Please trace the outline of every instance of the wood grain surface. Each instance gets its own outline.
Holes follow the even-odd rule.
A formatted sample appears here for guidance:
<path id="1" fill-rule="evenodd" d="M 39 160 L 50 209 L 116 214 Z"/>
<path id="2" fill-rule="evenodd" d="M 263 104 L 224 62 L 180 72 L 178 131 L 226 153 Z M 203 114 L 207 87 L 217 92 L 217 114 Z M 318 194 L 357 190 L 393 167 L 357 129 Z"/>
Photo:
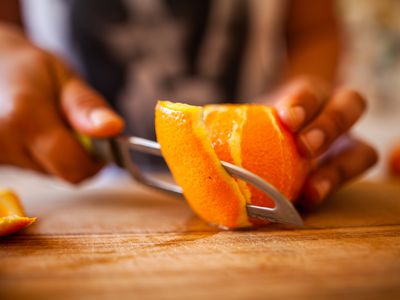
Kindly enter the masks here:
<path id="1" fill-rule="evenodd" d="M 96 180 L 80 188 L 73 188 L 50 180 L 29 175 L 12 170 L 5 170 L 0 175 L 1 185 L 14 187 L 23 199 L 29 215 L 38 217 L 38 222 L 26 230 L 0 240 L 0 299 L 104 299 L 338 299 L 400 299 L 400 183 L 358 182 L 338 192 L 317 210 L 304 216 L 306 227 L 302 229 L 291 229 L 275 225 L 253 231 L 219 231 L 196 218 L 185 204 L 177 198 L 149 190 L 135 184 L 124 174 L 111 170 Z"/>

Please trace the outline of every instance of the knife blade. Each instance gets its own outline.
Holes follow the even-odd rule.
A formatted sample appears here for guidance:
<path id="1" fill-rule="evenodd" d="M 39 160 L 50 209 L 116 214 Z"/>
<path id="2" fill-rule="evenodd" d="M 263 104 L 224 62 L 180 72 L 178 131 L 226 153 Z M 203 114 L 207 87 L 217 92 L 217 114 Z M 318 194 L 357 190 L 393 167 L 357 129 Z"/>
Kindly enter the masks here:
<path id="1" fill-rule="evenodd" d="M 161 149 L 159 143 L 138 137 L 121 136 L 106 140 L 98 139 L 91 140 L 91 149 L 94 153 L 107 161 L 115 163 L 121 167 L 127 169 L 134 178 L 141 183 L 159 190 L 179 195 L 183 194 L 181 187 L 145 174 L 133 163 L 131 155 L 131 150 L 139 152 L 162 157 Z M 232 176 L 243 180 L 259 189 L 269 196 L 275 202 L 275 207 L 271 208 L 248 204 L 246 206 L 247 212 L 250 217 L 257 218 L 270 221 L 270 222 L 287 224 L 301 227 L 304 226 L 302 219 L 293 204 L 276 188 L 271 184 L 267 182 L 257 175 L 245 169 L 225 161 L 221 161 L 222 167 Z"/>

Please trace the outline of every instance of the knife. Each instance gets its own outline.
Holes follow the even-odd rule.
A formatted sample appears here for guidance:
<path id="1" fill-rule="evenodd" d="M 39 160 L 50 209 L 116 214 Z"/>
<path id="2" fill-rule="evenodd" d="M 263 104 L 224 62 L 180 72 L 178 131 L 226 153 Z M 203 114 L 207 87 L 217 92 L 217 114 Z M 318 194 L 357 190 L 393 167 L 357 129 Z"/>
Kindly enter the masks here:
<path id="1" fill-rule="evenodd" d="M 174 194 L 181 195 L 183 194 L 181 187 L 148 175 L 143 173 L 135 164 L 132 159 L 132 151 L 162 157 L 159 143 L 138 137 L 120 136 L 109 139 L 92 139 L 78 135 L 81 144 L 93 154 L 98 157 L 108 162 L 114 163 L 118 166 L 128 170 L 133 177 L 140 183 L 153 188 Z M 270 197 L 275 202 L 275 207 L 271 208 L 248 204 L 246 206 L 247 212 L 250 217 L 261 219 L 276 223 L 280 223 L 298 226 L 304 226 L 302 219 L 296 209 L 290 201 L 271 184 L 267 182 L 255 174 L 245 169 L 221 160 L 221 164 L 228 173 L 232 176 L 241 179 L 259 189 Z"/>

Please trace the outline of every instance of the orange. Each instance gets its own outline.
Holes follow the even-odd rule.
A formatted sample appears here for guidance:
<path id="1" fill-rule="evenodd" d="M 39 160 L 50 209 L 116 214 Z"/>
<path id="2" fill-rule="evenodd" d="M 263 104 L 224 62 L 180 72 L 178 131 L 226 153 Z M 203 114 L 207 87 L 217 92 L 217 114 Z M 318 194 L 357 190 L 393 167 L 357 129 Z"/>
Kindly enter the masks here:
<path id="1" fill-rule="evenodd" d="M 293 135 L 281 124 L 274 108 L 258 105 L 249 105 L 247 112 L 247 119 L 243 127 L 241 145 L 242 167 L 256 174 L 274 186 L 291 201 L 295 200 L 298 194 L 309 169 L 309 162 L 299 154 Z M 257 205 L 270 207 L 274 206 L 273 201 L 267 196 L 259 190 L 250 185 L 249 186 L 251 193 L 251 203 Z"/>
<path id="2" fill-rule="evenodd" d="M 280 122 L 274 109 L 261 105 L 209 105 L 204 108 L 163 101 L 159 101 L 156 110 L 156 127 L 157 139 L 160 144 L 162 153 L 176 181 L 182 187 L 184 194 L 194 211 L 207 222 L 228 228 L 243 227 L 259 223 L 259 221 L 249 219 L 245 207 L 246 203 L 254 204 L 262 206 L 273 207 L 273 201 L 259 190 L 239 180 L 233 179 L 222 167 L 219 160 L 223 160 L 240 166 L 258 175 L 275 186 L 289 199 L 295 201 L 309 169 L 309 162 L 299 155 L 293 136 Z"/>
<path id="3" fill-rule="evenodd" d="M 202 118 L 203 109 L 199 107 L 162 101 L 158 103 L 156 109 L 156 122 L 155 120 L 157 138 L 163 155 L 176 181 L 180 185 L 189 204 L 200 217 L 212 224 L 230 228 L 249 225 L 245 207 L 246 201 L 234 179 L 224 170 L 213 148 L 209 137 L 209 133 Z"/>
<path id="4" fill-rule="evenodd" d="M 25 216 L 22 206 L 17 196 L 13 191 L 9 190 L 0 191 L 0 236 L 4 236 L 15 232 L 19 230 L 32 224 L 37 218 L 30 218 Z"/>
<path id="5" fill-rule="evenodd" d="M 240 145 L 243 126 L 246 119 L 247 106 L 243 105 L 238 105 L 226 104 L 224 105 L 206 105 L 204 108 L 203 118 L 209 133 L 212 145 L 219 159 L 240 166 L 242 161 L 240 151 L 241 147 Z M 246 183 L 240 180 L 236 180 L 240 188 L 248 203 L 250 198 L 250 191 Z"/>

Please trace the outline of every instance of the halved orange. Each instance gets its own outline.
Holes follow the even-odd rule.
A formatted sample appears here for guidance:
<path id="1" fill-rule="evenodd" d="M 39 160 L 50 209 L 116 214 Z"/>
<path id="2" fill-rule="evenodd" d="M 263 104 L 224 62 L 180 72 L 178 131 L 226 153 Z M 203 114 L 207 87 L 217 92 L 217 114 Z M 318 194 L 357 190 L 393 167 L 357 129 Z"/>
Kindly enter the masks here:
<path id="1" fill-rule="evenodd" d="M 262 206 L 273 207 L 273 201 L 259 190 L 239 180 L 233 179 L 222 167 L 219 160 L 230 162 L 242 167 L 258 175 L 276 187 L 290 200 L 295 201 L 309 168 L 309 162 L 298 154 L 293 135 L 280 123 L 274 108 L 261 105 L 210 105 L 203 108 L 164 101 L 159 101 L 156 110 L 156 127 L 157 139 L 160 144 L 162 153 L 177 183 L 182 187 L 184 194 L 194 211 L 207 222 L 229 228 L 242 227 L 260 223 L 248 218 L 245 207 L 246 203 L 256 204 Z"/>
<path id="2" fill-rule="evenodd" d="M 15 232 L 32 224 L 37 218 L 26 217 L 24 213 L 23 208 L 16 194 L 12 191 L 7 189 L 0 191 L 0 236 L 4 236 Z"/>

